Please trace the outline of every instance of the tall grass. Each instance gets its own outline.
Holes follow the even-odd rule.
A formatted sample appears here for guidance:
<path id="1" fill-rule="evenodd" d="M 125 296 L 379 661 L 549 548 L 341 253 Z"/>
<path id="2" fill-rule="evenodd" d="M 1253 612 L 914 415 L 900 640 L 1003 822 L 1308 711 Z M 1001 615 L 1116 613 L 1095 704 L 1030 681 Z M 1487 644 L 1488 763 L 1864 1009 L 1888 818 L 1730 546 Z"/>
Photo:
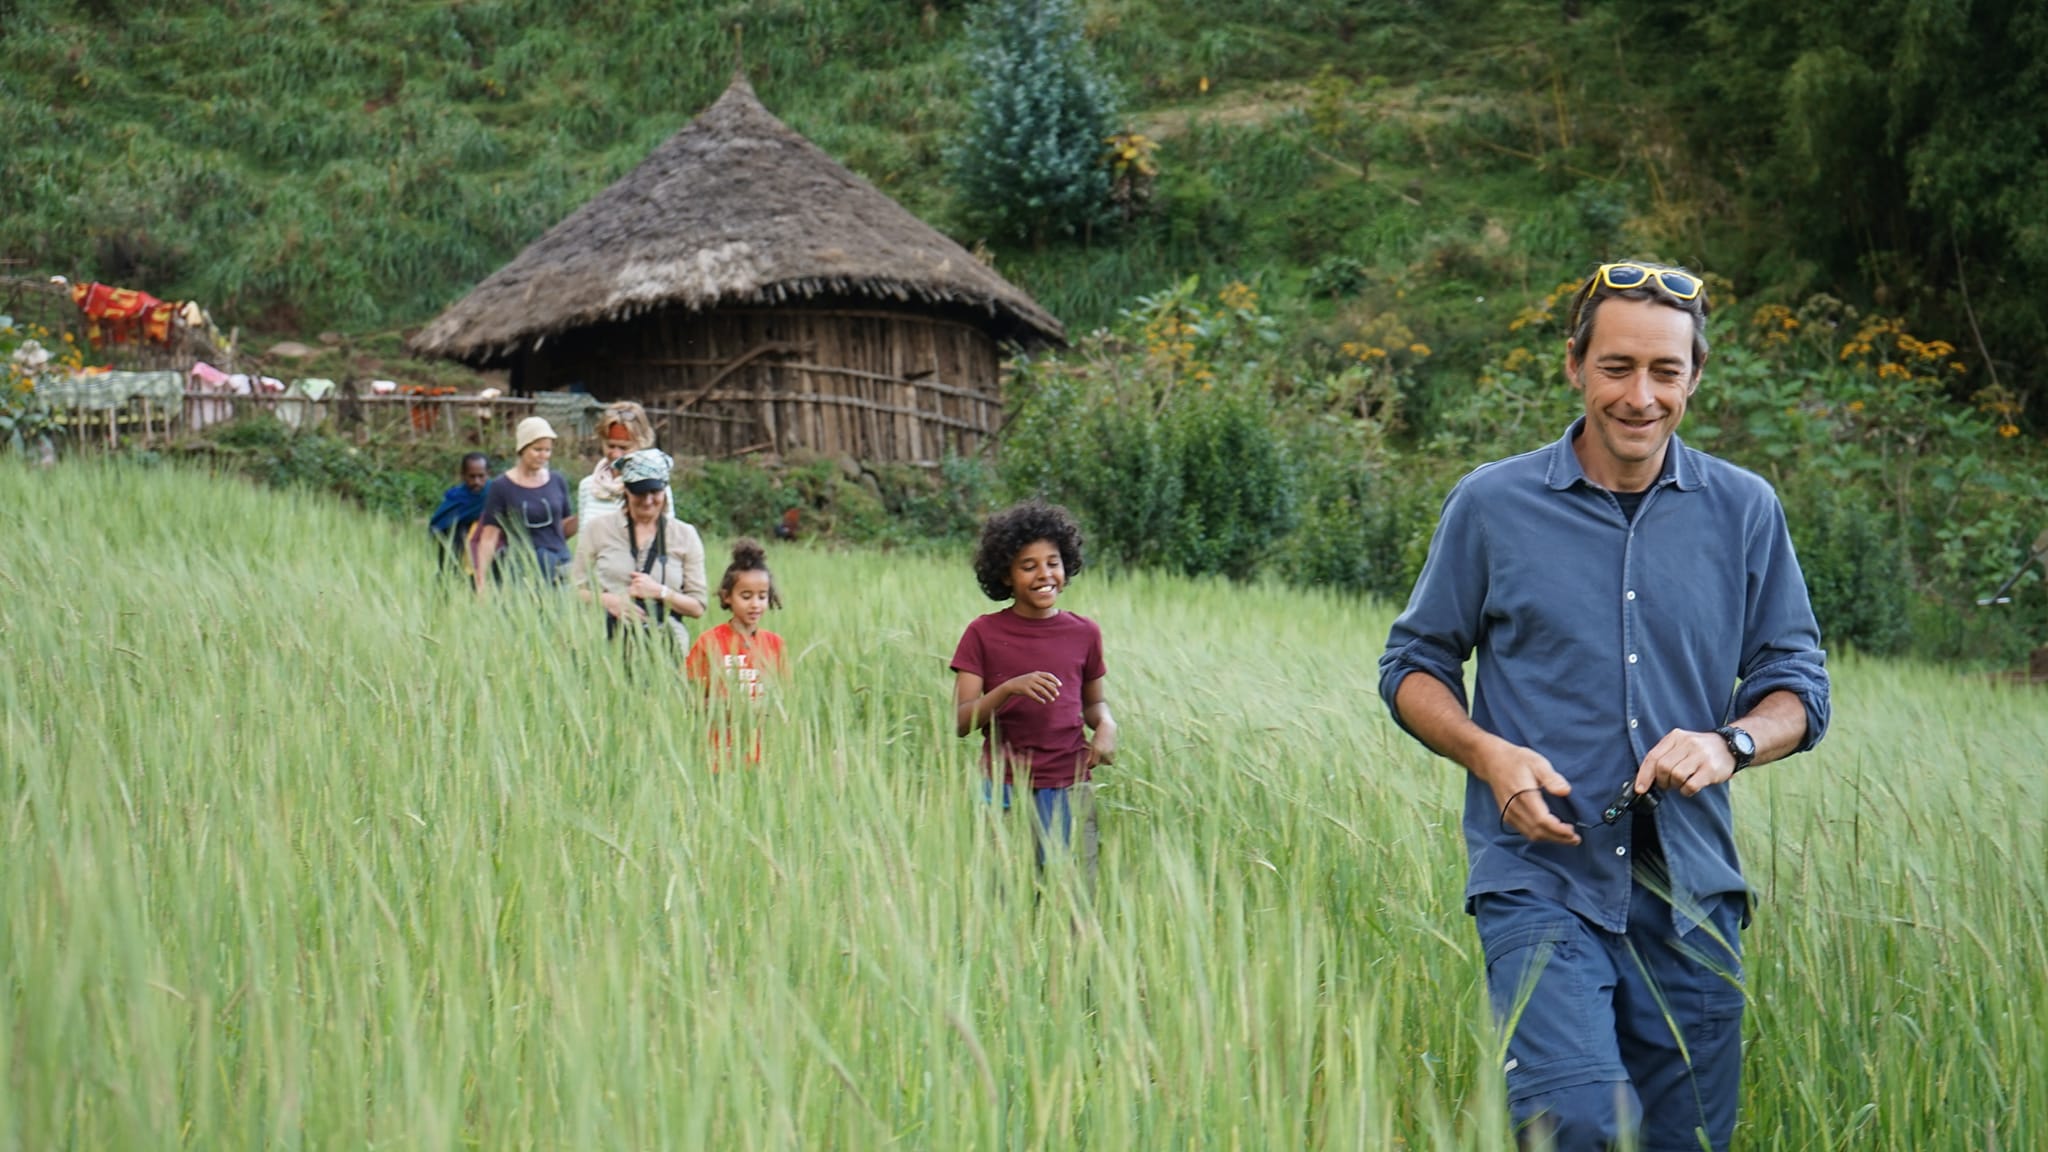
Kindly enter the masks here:
<path id="1" fill-rule="evenodd" d="M 319 499 L 180 472 L 88 465 L 35 475 L 0 461 L 0 730 L 7 770 L 0 774 L 0 1147 L 1236 1147 L 1508 1147 L 1475 937 L 1460 910 L 1459 781 L 1385 721 L 1372 685 L 1386 609 L 1289 589 L 1083 575 L 1069 603 L 1103 624 L 1126 753 L 1102 778 L 1104 849 L 1097 901 L 1081 903 L 1060 870 L 1035 900 L 1022 830 L 974 803 L 972 747 L 951 737 L 946 656 L 981 601 L 962 563 L 782 547 L 773 558 L 790 607 L 775 619 L 796 664 L 758 769 L 710 774 L 701 714 L 670 676 L 623 673 L 586 610 L 504 594 L 483 605 L 433 582 L 422 536 Z M 1742 1143 L 1750 1148 L 2040 1146 L 2048 1067 L 2037 1033 L 2048 1007 L 2042 700 L 1910 665 L 1853 662 L 1839 668 L 1836 731 L 1820 753 L 1743 778 L 1738 819 L 1763 910 L 1747 939 L 1752 1000 Z"/>

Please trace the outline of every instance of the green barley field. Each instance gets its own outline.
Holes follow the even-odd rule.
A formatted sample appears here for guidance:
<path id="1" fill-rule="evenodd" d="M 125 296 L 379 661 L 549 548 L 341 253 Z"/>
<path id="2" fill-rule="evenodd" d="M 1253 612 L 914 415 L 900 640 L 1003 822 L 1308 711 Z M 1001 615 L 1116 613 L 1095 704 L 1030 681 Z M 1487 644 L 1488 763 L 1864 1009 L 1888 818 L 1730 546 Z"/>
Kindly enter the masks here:
<path id="1" fill-rule="evenodd" d="M 481 605 L 432 580 L 423 535 L 332 503 L 191 473 L 86 463 L 38 474 L 0 460 L 0 1149 L 1509 1148 L 1475 934 L 1460 905 L 1459 776 L 1397 734 L 1374 689 L 1390 608 L 1291 589 L 1083 574 L 1066 603 L 1103 624 L 1125 754 L 1104 774 L 1101 890 L 1091 907 L 1057 869 L 1035 900 L 1023 826 L 990 817 L 974 801 L 972 744 L 951 738 L 947 656 L 980 600 L 963 558 L 777 549 L 794 675 L 758 769 L 709 774 L 702 715 L 671 675 L 622 673 L 588 611 L 508 596 Z M 1837 657 L 1835 732 L 1818 752 L 1740 779 L 1737 820 L 1762 908 L 1750 932 L 1745 1098 L 1738 1147 L 1764 1149 L 2048 1148 L 2048 697 L 1942 669 Z"/>

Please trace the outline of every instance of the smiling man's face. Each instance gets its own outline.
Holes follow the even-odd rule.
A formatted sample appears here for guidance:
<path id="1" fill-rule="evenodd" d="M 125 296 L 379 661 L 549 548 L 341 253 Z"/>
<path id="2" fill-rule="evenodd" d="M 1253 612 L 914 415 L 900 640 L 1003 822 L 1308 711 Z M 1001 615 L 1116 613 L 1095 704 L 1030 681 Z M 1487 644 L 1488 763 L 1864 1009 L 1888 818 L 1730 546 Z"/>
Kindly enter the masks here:
<path id="1" fill-rule="evenodd" d="M 1566 369 L 1575 389 L 1581 390 L 1587 425 L 1573 446 L 1589 479 L 1611 491 L 1637 491 L 1648 487 L 1661 471 L 1666 450 L 1699 380 L 1693 358 L 1693 319 L 1688 313 L 1652 300 L 1613 298 L 1600 302 L 1588 349 L 1568 349 Z"/>

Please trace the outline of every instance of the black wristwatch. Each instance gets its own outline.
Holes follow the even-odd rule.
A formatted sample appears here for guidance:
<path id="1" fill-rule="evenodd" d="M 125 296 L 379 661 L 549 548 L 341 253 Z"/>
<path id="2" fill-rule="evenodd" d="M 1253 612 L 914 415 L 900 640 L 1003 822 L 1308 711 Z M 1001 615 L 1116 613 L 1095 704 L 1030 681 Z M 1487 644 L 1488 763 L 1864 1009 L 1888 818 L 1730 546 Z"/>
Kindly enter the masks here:
<path id="1" fill-rule="evenodd" d="M 1756 754 L 1756 745 L 1752 736 L 1742 728 L 1731 726 L 1723 726 L 1716 729 L 1716 734 L 1723 738 L 1734 759 L 1734 766 L 1731 773 L 1738 772 L 1750 765 Z"/>

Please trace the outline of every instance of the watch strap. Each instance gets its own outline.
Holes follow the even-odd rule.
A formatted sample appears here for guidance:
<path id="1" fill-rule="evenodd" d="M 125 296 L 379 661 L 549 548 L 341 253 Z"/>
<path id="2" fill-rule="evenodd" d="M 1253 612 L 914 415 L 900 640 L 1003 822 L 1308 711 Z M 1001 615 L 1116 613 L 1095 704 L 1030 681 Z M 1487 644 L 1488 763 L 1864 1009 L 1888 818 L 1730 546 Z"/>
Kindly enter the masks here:
<path id="1" fill-rule="evenodd" d="M 1716 734 L 1722 737 L 1735 761 L 1731 775 L 1749 766 L 1753 761 L 1755 753 L 1755 740 L 1746 730 L 1730 725 L 1725 725 L 1716 729 Z M 1749 747 L 1748 751 L 1743 750 L 1742 743 L 1747 743 Z"/>

